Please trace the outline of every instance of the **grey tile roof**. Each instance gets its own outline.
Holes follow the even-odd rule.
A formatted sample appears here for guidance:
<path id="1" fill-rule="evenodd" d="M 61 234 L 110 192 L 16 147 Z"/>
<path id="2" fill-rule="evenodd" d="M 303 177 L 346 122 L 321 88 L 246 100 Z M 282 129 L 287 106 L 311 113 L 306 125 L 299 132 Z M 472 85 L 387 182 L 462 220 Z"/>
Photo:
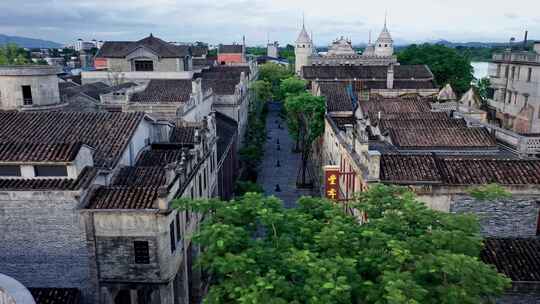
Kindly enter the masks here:
<path id="1" fill-rule="evenodd" d="M 220 45 L 219 48 L 219 53 L 222 54 L 241 54 L 243 51 L 243 46 L 238 44 L 234 44 L 232 45 Z"/>
<path id="2" fill-rule="evenodd" d="M 82 145 L 80 142 L 67 143 L 65 142 L 52 142 L 48 143 L 34 142 L 0 142 L 0 162 L 70 162 L 74 160 L 78 153 Z"/>
<path id="3" fill-rule="evenodd" d="M 39 144 L 55 144 L 61 142 L 79 142 L 95 148 L 94 162 L 97 167 L 109 167 L 114 166 L 122 155 L 137 127 L 144 117 L 144 113 L 72 112 L 0 112 L 0 142 L 21 142 Z"/>
<path id="4" fill-rule="evenodd" d="M 323 65 L 319 66 L 303 66 L 303 76 L 305 79 L 312 80 L 318 79 L 325 80 L 351 80 L 355 79 L 360 80 L 386 80 L 388 67 L 384 66 L 330 66 Z M 433 79 L 433 75 L 427 66 L 423 65 L 398 65 L 394 67 L 394 80 Z"/>
<path id="5" fill-rule="evenodd" d="M 5 178 L 0 179 L 0 189 L 7 191 L 16 191 L 39 190 L 48 190 L 71 191 L 89 187 L 93 181 L 97 173 L 97 169 L 89 167 L 86 167 L 79 175 L 77 179 L 55 178 L 25 179 L 17 178 L 19 179 Z"/>
<path id="6" fill-rule="evenodd" d="M 181 102 L 185 102 L 189 101 L 192 90 L 192 80 L 188 79 L 151 79 L 144 91 L 133 94 L 130 100 L 131 102 L 146 103 L 158 103 Z"/>

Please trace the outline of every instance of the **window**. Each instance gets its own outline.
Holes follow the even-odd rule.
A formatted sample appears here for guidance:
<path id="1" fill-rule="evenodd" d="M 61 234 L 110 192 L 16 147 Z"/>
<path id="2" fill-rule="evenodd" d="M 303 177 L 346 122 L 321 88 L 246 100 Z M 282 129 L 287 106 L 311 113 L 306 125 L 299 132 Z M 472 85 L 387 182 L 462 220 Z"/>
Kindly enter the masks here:
<path id="1" fill-rule="evenodd" d="M 32 95 L 31 86 L 27 85 L 23 85 L 22 87 L 23 103 L 25 105 L 32 105 L 33 103 Z"/>
<path id="2" fill-rule="evenodd" d="M 9 165 L 3 165 L 5 166 L 0 166 L 0 176 L 21 176 L 21 171 L 19 166 Z"/>
<path id="3" fill-rule="evenodd" d="M 153 61 L 149 60 L 137 60 L 139 61 L 135 61 L 135 71 L 153 71 Z"/>
<path id="4" fill-rule="evenodd" d="M 388 44 L 383 45 L 386 47 L 388 47 Z"/>
<path id="5" fill-rule="evenodd" d="M 528 68 L 528 71 L 527 82 L 531 82 L 532 76 L 532 68 Z"/>
<path id="6" fill-rule="evenodd" d="M 174 229 L 175 229 L 174 221 L 170 223 L 170 239 L 171 251 L 173 254 L 176 249 L 176 242 Z"/>
<path id="7" fill-rule="evenodd" d="M 500 77 L 501 73 L 501 66 L 499 63 L 497 66 L 497 77 Z"/>
<path id="8" fill-rule="evenodd" d="M 180 216 L 180 212 L 178 211 L 176 215 L 176 234 L 177 242 L 180 242 L 181 240 L 181 233 Z"/>
<path id="9" fill-rule="evenodd" d="M 135 261 L 136 264 L 148 264 L 150 263 L 149 250 L 149 246 L 148 241 L 134 241 L 133 244 L 134 245 Z"/>
<path id="10" fill-rule="evenodd" d="M 514 65 L 511 70 L 511 78 L 513 81 L 515 77 L 515 73 L 516 69 Z"/>
<path id="11" fill-rule="evenodd" d="M 38 177 L 63 177 L 67 176 L 67 168 L 66 166 L 44 165 L 37 165 L 39 166 L 34 166 L 35 176 Z"/>
<path id="12" fill-rule="evenodd" d="M 519 66 L 518 65 L 516 79 L 519 80 L 520 80 L 520 75 L 521 67 Z"/>
<path id="13" fill-rule="evenodd" d="M 190 211 L 187 209 L 186 209 L 184 214 L 185 218 L 186 228 L 186 230 L 188 225 L 189 227 L 190 219 Z"/>
<path id="14" fill-rule="evenodd" d="M 191 193 L 191 199 L 194 199 L 194 189 L 192 186 L 190 191 Z"/>
<path id="15" fill-rule="evenodd" d="M 523 95 L 524 99 L 524 104 L 527 105 L 528 104 L 529 96 L 528 94 L 525 94 Z"/>

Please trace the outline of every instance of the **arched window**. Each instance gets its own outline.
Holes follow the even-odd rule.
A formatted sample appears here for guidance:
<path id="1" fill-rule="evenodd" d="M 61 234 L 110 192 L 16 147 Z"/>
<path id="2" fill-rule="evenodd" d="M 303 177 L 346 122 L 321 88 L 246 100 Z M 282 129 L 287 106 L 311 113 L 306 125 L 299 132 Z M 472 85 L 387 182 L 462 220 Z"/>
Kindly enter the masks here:
<path id="1" fill-rule="evenodd" d="M 383 45 L 386 47 L 388 47 L 388 44 Z"/>

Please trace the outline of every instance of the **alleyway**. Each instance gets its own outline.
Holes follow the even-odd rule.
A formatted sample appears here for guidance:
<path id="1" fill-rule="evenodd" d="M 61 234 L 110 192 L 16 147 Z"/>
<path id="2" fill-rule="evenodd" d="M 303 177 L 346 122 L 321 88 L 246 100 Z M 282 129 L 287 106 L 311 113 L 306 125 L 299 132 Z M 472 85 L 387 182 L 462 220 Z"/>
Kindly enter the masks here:
<path id="1" fill-rule="evenodd" d="M 268 140 L 265 145 L 265 152 L 258 181 L 263 187 L 266 195 L 274 195 L 282 200 L 287 208 L 294 208 L 298 198 L 304 195 L 310 195 L 310 191 L 306 190 L 298 190 L 296 187 L 296 180 L 301 154 L 296 154 L 291 152 L 295 142 L 289 136 L 285 121 L 279 116 L 281 107 L 280 103 L 274 102 L 269 104 L 269 111 L 266 124 Z M 279 185 L 280 191 L 276 191 L 276 185 Z M 277 168 L 278 160 L 280 166 Z"/>

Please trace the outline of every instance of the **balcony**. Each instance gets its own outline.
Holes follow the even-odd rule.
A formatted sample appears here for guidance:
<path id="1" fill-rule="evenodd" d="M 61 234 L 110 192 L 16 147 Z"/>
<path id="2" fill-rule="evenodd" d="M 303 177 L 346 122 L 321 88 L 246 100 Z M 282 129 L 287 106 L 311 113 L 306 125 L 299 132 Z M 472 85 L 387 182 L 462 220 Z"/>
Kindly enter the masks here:
<path id="1" fill-rule="evenodd" d="M 514 52 L 510 53 L 508 52 L 504 52 L 506 53 L 501 53 L 493 54 L 492 60 L 495 62 L 504 62 L 519 63 L 523 63 L 540 64 L 540 54 L 538 54 L 530 52 Z"/>

